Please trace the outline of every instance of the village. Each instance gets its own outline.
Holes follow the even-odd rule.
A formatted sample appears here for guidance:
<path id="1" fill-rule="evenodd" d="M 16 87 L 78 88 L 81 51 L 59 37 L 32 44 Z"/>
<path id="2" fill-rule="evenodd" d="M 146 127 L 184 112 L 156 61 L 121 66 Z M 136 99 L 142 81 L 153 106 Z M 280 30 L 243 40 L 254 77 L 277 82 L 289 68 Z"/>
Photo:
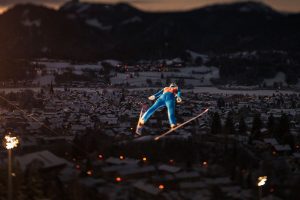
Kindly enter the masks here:
<path id="1" fill-rule="evenodd" d="M 152 105 L 147 97 L 158 91 L 160 88 L 135 88 L 127 89 L 123 88 L 107 89 L 56 88 L 52 86 L 46 89 L 36 90 L 21 90 L 17 92 L 1 93 L 1 134 L 10 132 L 19 138 L 20 144 L 14 151 L 14 185 L 21 195 L 26 184 L 31 184 L 31 190 L 37 193 L 42 190 L 41 196 L 59 199 L 227 199 L 295 199 L 299 193 L 296 188 L 300 174 L 300 95 L 296 92 L 285 94 L 273 91 L 272 95 L 240 94 L 212 93 L 198 89 L 182 89 L 183 103 L 176 106 L 178 122 L 183 122 L 209 107 L 209 113 L 156 142 L 150 136 L 161 134 L 169 128 L 167 115 L 164 109 L 159 111 L 148 121 L 142 137 L 135 137 L 134 132 L 142 104 Z M 282 129 L 282 135 L 276 131 L 279 123 L 283 123 L 287 117 L 288 129 Z M 257 186 L 258 178 L 266 175 L 268 179 L 265 186 Z M 1 149 L 1 162 L 6 162 L 6 151 Z M 254 121 L 259 119 L 259 123 Z M 5 195 L 3 191 L 0 195 Z"/>

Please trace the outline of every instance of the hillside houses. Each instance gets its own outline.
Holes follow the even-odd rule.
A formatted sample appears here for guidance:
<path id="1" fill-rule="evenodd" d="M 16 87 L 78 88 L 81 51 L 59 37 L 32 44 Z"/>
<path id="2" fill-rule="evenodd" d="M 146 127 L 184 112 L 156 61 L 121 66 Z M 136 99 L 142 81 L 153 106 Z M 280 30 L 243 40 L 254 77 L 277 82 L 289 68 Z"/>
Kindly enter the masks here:
<path id="1" fill-rule="evenodd" d="M 245 200 L 252 199 L 256 194 L 252 187 L 256 184 L 257 175 L 268 173 L 265 166 L 271 166 L 272 171 L 268 175 L 270 183 L 266 188 L 271 189 L 272 185 L 280 187 L 285 187 L 290 183 L 282 182 L 274 174 L 283 169 L 285 170 L 287 179 L 296 180 L 300 172 L 299 157 L 300 99 L 299 95 L 242 95 L 202 92 L 198 89 L 182 91 L 183 104 L 177 104 L 176 111 L 179 124 L 200 113 L 205 108 L 209 108 L 209 112 L 205 115 L 167 136 L 161 142 L 162 146 L 166 146 L 172 141 L 176 144 L 192 141 L 191 145 L 195 145 L 193 150 L 174 147 L 169 153 L 182 156 L 183 160 L 175 162 L 172 157 L 166 157 L 165 152 L 158 152 L 153 160 L 149 156 L 144 160 L 136 155 L 145 153 L 142 149 L 153 143 L 153 136 L 170 129 L 166 109 L 159 110 L 147 123 L 145 129 L 145 136 L 131 140 L 133 135 L 142 104 L 152 105 L 146 98 L 160 89 L 132 89 L 128 90 L 114 89 L 101 90 L 93 89 L 86 90 L 73 88 L 66 90 L 55 88 L 53 94 L 34 92 L 34 95 L 42 101 L 42 107 L 23 108 L 15 109 L 1 105 L 1 120 L 0 129 L 4 132 L 10 130 L 17 133 L 21 141 L 18 161 L 24 169 L 28 166 L 36 166 L 50 170 L 49 175 L 54 170 L 60 181 L 67 187 L 66 193 L 70 192 L 76 188 L 81 188 L 82 195 L 91 199 L 116 199 L 121 196 L 125 199 L 193 199 L 232 198 Z M 275 121 L 279 121 L 283 113 L 288 117 L 290 124 L 290 131 L 295 143 L 287 143 L 268 132 L 268 117 L 273 116 Z M 233 113 L 233 125 L 237 134 L 210 134 L 212 117 L 216 111 L 219 115 L 223 128 L 229 114 Z M 92 146 L 93 135 L 105 135 L 111 143 L 101 142 L 101 149 L 112 147 L 106 153 L 110 156 L 103 155 L 95 157 L 96 151 Z M 259 138 L 251 138 L 253 118 L 258 112 L 262 123 Z M 73 146 L 74 138 L 78 140 L 79 144 L 88 144 L 85 150 L 91 148 L 87 155 L 81 154 L 77 157 Z M 239 126 L 239 118 L 243 114 L 247 130 L 242 134 L 238 134 Z M 124 151 L 121 157 L 116 156 L 127 144 L 130 151 Z M 15 104 L 22 105 L 22 98 L 18 98 Z M 230 154 L 229 163 L 225 160 L 226 154 Z M 232 167 L 230 162 L 242 164 Z M 148 150 L 153 153 L 156 149 L 150 148 Z M 193 157 L 184 152 L 192 152 Z M 129 147 L 136 144 L 138 148 Z M 33 161 L 32 165 L 26 163 Z M 56 167 L 52 168 L 51 163 Z"/>

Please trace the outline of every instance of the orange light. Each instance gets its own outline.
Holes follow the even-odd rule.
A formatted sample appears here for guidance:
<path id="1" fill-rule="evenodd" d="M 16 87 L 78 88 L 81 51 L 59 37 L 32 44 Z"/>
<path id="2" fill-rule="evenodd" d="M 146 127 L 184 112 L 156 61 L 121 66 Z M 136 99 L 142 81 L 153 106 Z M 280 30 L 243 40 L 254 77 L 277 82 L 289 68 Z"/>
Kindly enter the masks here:
<path id="1" fill-rule="evenodd" d="M 125 157 L 121 155 L 119 158 L 120 158 L 120 160 L 126 159 L 125 158 Z"/>
<path id="2" fill-rule="evenodd" d="M 103 159 L 103 155 L 99 154 L 98 157 L 99 159 Z"/>
<path id="3" fill-rule="evenodd" d="M 87 175 L 91 176 L 92 174 L 92 170 L 89 170 L 85 173 L 87 173 Z"/>
<path id="4" fill-rule="evenodd" d="M 117 177 L 115 178 L 116 182 L 121 182 L 122 180 L 122 178 L 121 177 Z"/>
<path id="5" fill-rule="evenodd" d="M 142 159 L 145 163 L 147 161 L 147 157 L 143 157 Z"/>
<path id="6" fill-rule="evenodd" d="M 160 184 L 158 188 L 161 190 L 162 190 L 166 187 L 162 184 Z"/>
<path id="7" fill-rule="evenodd" d="M 207 160 L 206 162 L 205 160 L 203 163 L 203 166 L 207 166 L 208 164 Z"/>

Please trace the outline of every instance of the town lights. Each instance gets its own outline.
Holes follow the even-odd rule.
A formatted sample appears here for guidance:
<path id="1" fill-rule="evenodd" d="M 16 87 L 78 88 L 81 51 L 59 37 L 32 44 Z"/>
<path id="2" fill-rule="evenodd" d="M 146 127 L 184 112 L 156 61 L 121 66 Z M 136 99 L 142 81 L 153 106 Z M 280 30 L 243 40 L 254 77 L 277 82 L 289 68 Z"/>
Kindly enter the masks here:
<path id="1" fill-rule="evenodd" d="M 8 150 L 12 149 L 16 147 L 17 147 L 17 146 L 19 142 L 20 141 L 16 138 L 18 137 L 11 137 L 10 134 L 8 135 L 6 135 L 4 139 L 5 139 L 4 144 L 5 142 L 5 148 Z"/>
<path id="2" fill-rule="evenodd" d="M 119 157 L 120 160 L 124 160 L 126 158 L 122 155 L 120 156 Z"/>
<path id="3" fill-rule="evenodd" d="M 88 174 L 86 175 L 92 176 L 93 173 L 92 170 L 88 170 L 86 173 Z"/>
<path id="4" fill-rule="evenodd" d="M 267 176 L 260 176 L 262 177 L 258 177 L 258 181 L 257 186 L 259 187 L 265 185 L 265 184 L 267 180 Z"/>
<path id="5" fill-rule="evenodd" d="M 260 200 L 262 197 L 262 186 L 264 186 L 267 180 L 267 176 L 261 176 L 257 178 L 259 179 L 257 181 L 258 191 L 258 199 Z"/>
<path id="6" fill-rule="evenodd" d="M 116 177 L 115 180 L 117 182 L 121 182 L 122 180 L 122 178 L 120 177 Z"/>
<path id="7" fill-rule="evenodd" d="M 166 187 L 162 184 L 161 184 L 157 187 L 161 190 L 162 190 Z"/>
<path id="8" fill-rule="evenodd" d="M 170 164 L 174 164 L 175 161 L 172 159 L 170 159 L 169 162 Z"/>
<path id="9" fill-rule="evenodd" d="M 11 133 L 10 133 L 4 137 L 4 141 L 3 142 L 5 147 L 8 151 L 8 194 L 8 200 L 12 200 L 12 167 L 12 149 L 16 147 L 19 143 L 19 141 L 17 137 L 13 137 L 12 138 Z M 15 177 L 15 174 L 14 175 Z"/>
<path id="10" fill-rule="evenodd" d="M 145 163 L 147 161 L 147 157 L 143 157 L 142 159 Z"/>

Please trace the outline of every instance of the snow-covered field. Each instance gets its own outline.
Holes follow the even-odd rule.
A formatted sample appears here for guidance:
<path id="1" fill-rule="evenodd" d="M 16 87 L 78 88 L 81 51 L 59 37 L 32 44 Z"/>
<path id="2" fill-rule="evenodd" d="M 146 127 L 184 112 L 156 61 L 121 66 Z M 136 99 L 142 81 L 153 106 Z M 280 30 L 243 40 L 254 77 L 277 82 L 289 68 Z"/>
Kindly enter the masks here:
<path id="1" fill-rule="evenodd" d="M 282 84 L 282 86 L 287 86 L 286 79 L 286 75 L 282 72 L 278 72 L 275 76 L 274 78 L 266 79 L 264 79 L 264 84 L 265 82 L 266 86 L 272 86 L 276 83 L 278 84 Z"/>
<path id="2" fill-rule="evenodd" d="M 271 96 L 274 94 L 295 94 L 300 95 L 300 92 L 289 90 L 282 90 L 278 91 L 274 90 L 236 90 L 220 89 L 216 87 L 196 87 L 193 89 L 184 89 L 183 87 L 182 91 L 183 95 L 188 92 L 200 93 L 221 94 L 226 94 L 230 95 L 237 94 L 248 95 L 267 96 Z M 4 92 L 6 93 L 13 92 L 17 92 L 27 90 L 40 91 L 40 90 L 39 86 L 35 88 L 0 88 L 0 92 Z M 68 88 L 71 90 L 90 92 L 101 92 L 105 89 L 97 88 Z M 144 91 L 150 89 L 159 90 L 162 88 L 158 87 L 141 87 L 139 88 L 130 88 L 127 90 L 132 91 Z M 106 91 L 111 92 L 116 91 L 120 91 L 120 89 L 118 88 L 105 88 Z M 62 91 L 65 89 L 56 87 L 53 89 Z"/>
<path id="3" fill-rule="evenodd" d="M 133 73 L 132 74 L 128 73 L 119 73 L 114 77 L 110 78 L 112 85 L 123 84 L 129 83 L 132 86 L 137 86 L 144 87 L 148 85 L 146 80 L 151 80 L 152 84 L 158 83 L 156 82 L 165 84 L 167 79 L 171 81 L 177 81 L 180 79 L 184 79 L 184 84 L 192 86 L 208 86 L 212 85 L 211 80 L 213 78 L 219 78 L 219 72 L 218 68 L 214 67 L 198 66 L 200 67 L 187 67 L 181 68 L 176 72 L 139 72 L 138 75 Z"/>

